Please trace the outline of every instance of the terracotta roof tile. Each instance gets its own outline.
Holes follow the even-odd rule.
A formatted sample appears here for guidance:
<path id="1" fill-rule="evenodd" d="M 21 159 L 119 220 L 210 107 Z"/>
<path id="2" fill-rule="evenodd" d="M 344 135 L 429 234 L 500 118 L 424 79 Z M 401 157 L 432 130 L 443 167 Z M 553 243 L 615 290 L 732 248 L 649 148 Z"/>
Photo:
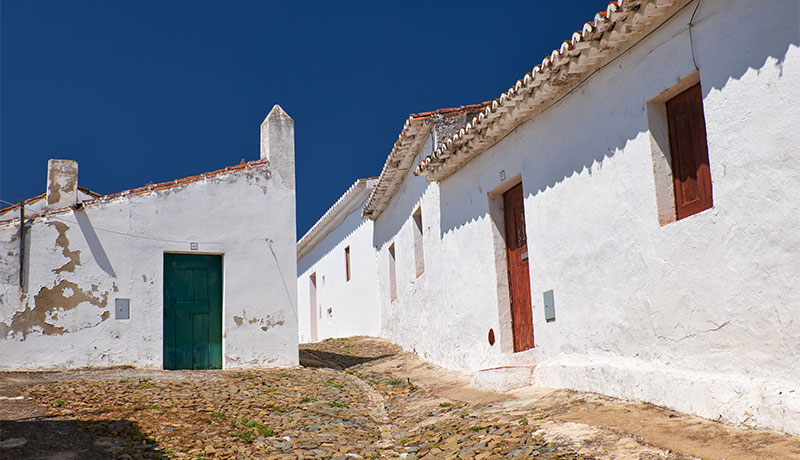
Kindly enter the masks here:
<path id="1" fill-rule="evenodd" d="M 268 160 L 264 159 L 257 160 L 200 174 L 172 180 L 155 184 L 150 184 L 140 187 L 102 196 L 94 192 L 78 187 L 87 193 L 93 195 L 94 199 L 82 201 L 84 205 L 102 204 L 119 198 L 137 196 L 153 192 L 168 190 L 173 188 L 242 170 L 259 168 L 268 165 Z M 57 212 L 67 208 L 43 211 L 34 215 L 26 217 L 32 218 L 41 216 L 51 212 Z M 44 195 L 39 196 L 28 200 L 29 201 L 36 200 Z M 4 222 L 11 222 L 19 218 L 15 218 Z M 4 209 L 9 209 L 19 205 L 15 205 Z"/>
<path id="2" fill-rule="evenodd" d="M 553 51 L 498 98 L 485 104 L 481 111 L 461 129 L 441 144 L 415 167 L 414 174 L 425 174 L 429 180 L 442 180 L 521 124 L 530 119 L 623 52 L 638 40 L 654 30 L 690 4 L 692 0 L 623 0 L 609 3 L 606 10 L 596 13 L 593 21 L 585 23 L 581 30 L 573 33 L 571 39 L 563 42 L 559 48 Z"/>
<path id="3" fill-rule="evenodd" d="M 427 122 L 437 115 L 445 117 L 452 117 L 464 114 L 472 114 L 478 112 L 492 102 L 481 103 L 412 114 L 408 117 L 386 161 L 376 184 L 371 193 L 368 201 L 364 208 L 363 216 L 374 219 L 383 209 L 399 186 L 406 172 L 413 164 L 413 157 L 425 139 L 431 128 Z"/>
<path id="4" fill-rule="evenodd" d="M 46 193 L 43 193 L 24 200 L 24 204 L 28 205 L 46 197 Z M 86 188 L 82 186 L 78 186 L 78 190 L 96 198 L 102 196 L 102 195 Z M 0 214 L 4 213 L 11 210 L 19 207 L 19 203 L 14 204 L 4 208 L 0 208 Z"/>
<path id="5" fill-rule="evenodd" d="M 468 113 L 473 113 L 479 111 L 492 102 L 490 101 L 480 103 L 450 108 L 438 109 L 433 111 L 411 114 L 410 117 L 414 119 L 424 119 L 429 118 L 434 115 L 440 115 L 450 117 Z"/>
<path id="6" fill-rule="evenodd" d="M 623 0 L 609 3 L 605 10 L 595 14 L 593 21 L 587 22 L 557 49 L 552 52 L 497 99 L 477 104 L 414 114 L 407 119 L 386 161 L 378 181 L 364 209 L 364 217 L 377 218 L 401 183 L 410 151 L 415 154 L 427 132 L 423 123 L 435 114 L 453 116 L 465 113 L 476 114 L 466 124 L 449 138 L 439 143 L 433 152 L 417 164 L 413 174 L 425 174 L 429 180 L 441 180 L 523 122 L 532 117 L 534 110 L 523 103 L 539 96 L 550 96 L 548 101 L 552 102 L 555 96 L 564 94 L 580 80 L 601 65 L 607 54 L 620 51 L 620 43 L 632 41 L 669 18 L 675 10 L 685 7 L 691 0 Z M 625 31 L 615 30 L 615 24 L 626 23 Z M 603 40 L 602 46 L 594 47 L 590 43 Z M 457 165 L 447 159 L 457 156 Z M 471 150 L 464 152 L 466 144 Z"/>
<path id="7" fill-rule="evenodd" d="M 126 190 L 99 197 L 86 203 L 91 203 L 97 201 L 105 202 L 111 199 L 123 196 L 134 196 L 153 191 L 162 191 L 190 183 L 196 182 L 235 171 L 256 168 L 268 164 L 267 159 L 261 159 L 242 164 L 228 167 L 213 171 L 155 184 L 150 184 L 138 188 Z"/>

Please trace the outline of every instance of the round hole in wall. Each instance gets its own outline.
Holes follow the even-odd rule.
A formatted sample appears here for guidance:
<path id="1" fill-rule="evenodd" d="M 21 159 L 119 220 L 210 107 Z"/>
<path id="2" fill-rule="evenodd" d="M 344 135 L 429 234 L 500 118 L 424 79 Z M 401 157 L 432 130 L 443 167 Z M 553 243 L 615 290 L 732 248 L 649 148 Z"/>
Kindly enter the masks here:
<path id="1" fill-rule="evenodd" d="M 488 334 L 488 341 L 491 346 L 493 346 L 495 342 L 495 336 L 494 332 L 492 328 L 490 328 Z"/>

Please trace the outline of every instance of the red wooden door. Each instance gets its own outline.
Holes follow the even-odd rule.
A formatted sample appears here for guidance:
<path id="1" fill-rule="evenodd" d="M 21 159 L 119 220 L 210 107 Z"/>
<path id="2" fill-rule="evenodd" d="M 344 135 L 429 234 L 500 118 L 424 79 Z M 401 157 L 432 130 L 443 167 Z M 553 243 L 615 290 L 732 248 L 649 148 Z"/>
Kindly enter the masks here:
<path id="1" fill-rule="evenodd" d="M 525 221 L 522 184 L 518 184 L 504 194 L 504 205 L 506 240 L 506 249 L 511 307 L 512 330 L 514 348 L 515 352 L 527 350 L 534 347 L 528 255 Z"/>

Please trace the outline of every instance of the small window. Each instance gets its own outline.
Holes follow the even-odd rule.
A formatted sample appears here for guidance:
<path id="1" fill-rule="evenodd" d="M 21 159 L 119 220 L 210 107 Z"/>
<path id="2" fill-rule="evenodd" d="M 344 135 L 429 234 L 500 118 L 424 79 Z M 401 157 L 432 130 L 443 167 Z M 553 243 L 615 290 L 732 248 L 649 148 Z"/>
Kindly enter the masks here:
<path id="1" fill-rule="evenodd" d="M 351 247 L 347 246 L 344 251 L 345 251 L 345 271 L 346 281 L 350 281 L 351 277 L 350 252 L 350 248 Z"/>
<path id="2" fill-rule="evenodd" d="M 316 271 L 309 276 L 309 303 L 310 311 L 309 309 L 310 327 L 310 340 L 315 343 L 318 339 L 318 335 L 317 292 L 317 282 Z"/>
<path id="3" fill-rule="evenodd" d="M 424 268 L 423 232 L 421 208 L 418 208 L 412 217 L 413 222 L 412 229 L 414 236 L 414 254 L 416 277 L 418 277 L 424 273 Z"/>
<path id="4" fill-rule="evenodd" d="M 666 106 L 671 164 L 675 205 L 675 216 L 678 220 L 713 207 L 712 188 L 701 87 L 698 83 L 666 101 Z"/>
<path id="5" fill-rule="evenodd" d="M 393 243 L 388 247 L 389 263 L 389 268 L 390 298 L 393 302 L 397 297 L 396 269 L 395 244 Z"/>

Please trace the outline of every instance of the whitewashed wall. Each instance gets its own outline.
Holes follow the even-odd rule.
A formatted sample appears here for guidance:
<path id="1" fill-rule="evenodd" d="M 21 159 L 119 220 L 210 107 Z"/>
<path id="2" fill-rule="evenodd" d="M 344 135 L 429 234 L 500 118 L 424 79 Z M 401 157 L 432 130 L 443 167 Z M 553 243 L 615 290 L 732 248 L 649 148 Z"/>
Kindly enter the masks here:
<path id="1" fill-rule="evenodd" d="M 119 365 L 162 368 L 163 310 L 163 258 L 165 252 L 223 254 L 223 367 L 275 365 L 292 365 L 298 363 L 295 270 L 294 186 L 285 179 L 286 173 L 265 166 L 238 172 L 232 172 L 158 192 L 87 203 L 83 210 L 55 212 L 34 220 L 27 233 L 26 292 L 21 293 L 18 286 L 18 223 L 0 225 L 0 369 L 47 369 Z M 130 298 L 130 320 L 115 320 L 113 310 L 115 298 Z M 190 251 L 190 242 L 199 242 L 198 250 Z"/>
<path id="2" fill-rule="evenodd" d="M 377 302 L 377 281 L 375 269 L 375 252 L 372 246 L 373 221 L 361 219 L 361 211 L 368 195 L 364 194 L 344 212 L 346 216 L 298 260 L 297 294 L 299 309 L 299 334 L 301 343 L 314 341 L 311 335 L 310 275 L 316 272 L 316 290 L 317 340 L 333 337 L 344 337 L 358 335 L 378 336 L 380 311 Z M 351 280 L 345 281 L 345 249 L 350 246 Z"/>
<path id="3" fill-rule="evenodd" d="M 504 378 L 522 379 L 535 366 L 531 381 L 544 386 L 573 388 L 648 401 L 711 418 L 800 434 L 800 290 L 796 289 L 800 274 L 800 172 L 796 148 L 800 135 L 800 18 L 797 1 L 784 0 L 760 4 L 747 1 L 705 0 L 698 9 L 693 30 L 696 57 L 703 93 L 715 207 L 680 221 L 659 226 L 647 101 L 694 72 L 687 25 L 694 8 L 689 8 L 598 73 L 560 103 L 525 124 L 440 184 L 425 184 L 411 175 L 375 224 L 382 335 L 446 367 L 475 373 L 477 383 L 505 384 Z M 507 179 L 519 175 L 524 187 L 533 302 L 535 350 L 508 354 L 510 336 L 500 233 L 492 216 L 489 193 L 513 182 L 501 180 L 501 171 Z M 414 280 L 410 215 L 421 202 L 426 229 L 426 272 Z M 387 245 L 396 241 L 398 300 L 389 302 Z M 542 292 L 554 289 L 557 321 L 544 322 Z M 499 341 L 490 348 L 486 337 L 492 327 Z M 514 369 L 484 370 L 502 366 L 521 366 Z"/>
<path id="4" fill-rule="evenodd" d="M 451 245 L 450 235 L 443 235 L 440 219 L 439 198 L 439 184 L 426 182 L 425 177 L 416 177 L 408 171 L 406 178 L 388 206 L 375 221 L 374 245 L 377 249 L 378 294 L 381 306 L 381 335 L 406 349 L 411 350 L 438 364 L 461 370 L 472 370 L 474 363 L 479 362 L 488 351 L 483 342 L 474 339 L 480 335 L 479 330 L 497 314 L 491 308 L 496 299 L 485 294 L 496 283 L 492 277 L 472 276 L 470 267 L 481 267 L 481 254 L 488 255 L 491 247 L 482 252 L 479 239 L 459 245 Z M 417 209 L 422 209 L 422 216 L 425 271 L 417 278 L 414 257 L 414 224 L 412 216 Z M 391 301 L 388 247 L 395 244 L 397 299 Z M 468 207 L 473 203 L 459 199 L 441 204 L 446 208 Z M 430 136 L 420 149 L 420 154 L 427 154 L 433 149 Z"/>
<path id="5" fill-rule="evenodd" d="M 39 198 L 25 204 L 24 213 L 26 217 L 38 214 L 44 210 L 46 205 L 45 195 L 43 193 Z M 14 219 L 19 217 L 19 207 L 8 207 L 4 212 L 0 212 L 0 222 Z M 92 200 L 96 197 L 79 188 L 77 191 L 77 197 L 78 201 L 87 201 Z"/>

